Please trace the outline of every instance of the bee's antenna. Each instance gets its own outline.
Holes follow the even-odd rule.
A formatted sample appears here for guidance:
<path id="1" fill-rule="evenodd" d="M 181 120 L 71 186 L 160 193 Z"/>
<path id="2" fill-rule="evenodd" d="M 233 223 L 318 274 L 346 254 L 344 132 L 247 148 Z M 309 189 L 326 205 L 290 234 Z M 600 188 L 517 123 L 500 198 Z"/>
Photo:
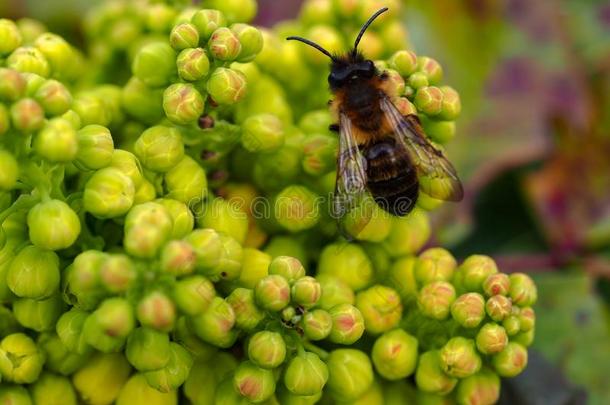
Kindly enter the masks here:
<path id="1" fill-rule="evenodd" d="M 286 38 L 288 40 L 296 40 L 304 43 L 313 47 L 321 52 L 327 56 L 332 60 L 335 60 L 334 56 L 328 51 L 318 44 L 305 38 L 300 37 L 296 36 L 291 36 Z"/>
<path id="2" fill-rule="evenodd" d="M 355 41 L 353 51 L 356 52 L 359 43 L 363 35 L 368 28 L 371 24 L 378 16 L 387 11 L 388 11 L 388 7 L 384 7 L 373 14 L 368 20 L 362 27 Z"/>

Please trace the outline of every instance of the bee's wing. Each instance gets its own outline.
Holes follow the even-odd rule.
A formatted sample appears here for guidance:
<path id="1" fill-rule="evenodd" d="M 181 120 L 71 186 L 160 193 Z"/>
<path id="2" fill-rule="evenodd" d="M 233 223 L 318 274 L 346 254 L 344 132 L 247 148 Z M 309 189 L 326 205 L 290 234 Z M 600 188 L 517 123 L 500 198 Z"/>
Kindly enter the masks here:
<path id="1" fill-rule="evenodd" d="M 445 158 L 442 152 L 434 147 L 427 139 L 416 116 L 403 117 L 388 97 L 383 97 L 381 101 L 381 107 L 386 117 L 393 129 L 396 140 L 407 150 L 409 156 L 417 171 L 421 190 L 425 193 L 434 198 L 449 201 L 460 201 L 463 197 L 463 187 L 452 164 Z"/>
<path id="2" fill-rule="evenodd" d="M 358 223 L 358 229 L 354 229 L 354 223 L 351 227 L 351 231 L 347 231 L 344 219 L 367 201 L 368 191 L 367 189 L 366 162 L 359 149 L 358 145 L 353 136 L 351 119 L 345 114 L 340 112 L 340 134 L 339 151 L 337 159 L 337 169 L 335 189 L 332 205 L 332 214 L 338 221 L 340 230 L 346 238 L 352 239 L 352 235 L 357 233 L 366 226 L 368 220 L 363 223 Z"/>

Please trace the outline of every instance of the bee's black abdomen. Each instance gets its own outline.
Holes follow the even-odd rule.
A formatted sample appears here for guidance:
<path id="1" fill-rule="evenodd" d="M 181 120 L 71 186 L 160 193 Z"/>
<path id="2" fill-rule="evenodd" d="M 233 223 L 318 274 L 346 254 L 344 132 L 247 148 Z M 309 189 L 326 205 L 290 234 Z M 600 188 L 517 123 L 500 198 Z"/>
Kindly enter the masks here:
<path id="1" fill-rule="evenodd" d="M 409 213 L 414 207 L 418 197 L 419 187 L 416 173 L 407 153 L 396 147 L 391 140 L 385 140 L 364 148 L 363 152 L 367 160 L 367 185 L 370 192 L 377 204 L 392 215 L 403 216 Z"/>

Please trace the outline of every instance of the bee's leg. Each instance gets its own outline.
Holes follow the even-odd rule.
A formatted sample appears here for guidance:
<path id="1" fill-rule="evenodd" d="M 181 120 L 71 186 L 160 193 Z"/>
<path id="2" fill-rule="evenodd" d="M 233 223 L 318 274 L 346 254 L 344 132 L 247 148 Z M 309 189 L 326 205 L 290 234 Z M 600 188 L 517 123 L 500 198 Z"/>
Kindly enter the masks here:
<path id="1" fill-rule="evenodd" d="M 340 128 L 339 124 L 332 124 L 330 125 L 329 126 L 329 130 L 333 132 L 339 132 Z"/>

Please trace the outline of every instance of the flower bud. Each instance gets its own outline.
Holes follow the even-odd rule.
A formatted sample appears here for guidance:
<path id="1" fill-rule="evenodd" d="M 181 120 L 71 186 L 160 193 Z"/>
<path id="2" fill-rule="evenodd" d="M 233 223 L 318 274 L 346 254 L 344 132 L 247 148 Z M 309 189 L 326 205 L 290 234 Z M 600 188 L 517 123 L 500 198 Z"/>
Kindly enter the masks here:
<path id="1" fill-rule="evenodd" d="M 197 81 L 203 79 L 208 74 L 210 65 L 208 58 L 204 49 L 200 48 L 189 48 L 182 50 L 178 56 L 177 61 L 178 74 L 183 80 L 190 81 Z M 183 100 L 185 99 L 184 95 L 180 98 Z M 203 105 L 203 98 L 201 102 Z"/>
<path id="2" fill-rule="evenodd" d="M 11 124 L 10 123 L 10 117 L 9 112 L 6 106 L 5 105 L 0 103 L 0 136 L 4 135 L 9 129 Z M 1 77 L 0 79 L 0 83 L 2 81 Z"/>
<path id="3" fill-rule="evenodd" d="M 415 72 L 409 76 L 407 81 L 407 85 L 411 88 L 415 90 L 426 88 L 429 84 L 428 78 L 425 73 L 421 72 Z M 435 93 L 436 97 L 439 95 Z M 441 105 L 440 109 L 442 107 L 442 103 Z"/>
<path id="4" fill-rule="evenodd" d="M 85 322 L 89 315 L 89 313 L 73 307 L 71 310 L 63 313 L 57 321 L 55 329 L 59 338 L 68 350 L 81 354 L 87 353 L 88 348 L 83 331 Z"/>
<path id="5" fill-rule="evenodd" d="M 18 384 L 30 384 L 37 380 L 44 363 L 44 356 L 33 340 L 23 333 L 15 333 L 4 337 L 0 343 L 0 375 L 8 381 Z"/>
<path id="6" fill-rule="evenodd" d="M 293 302 L 305 308 L 311 308 L 317 303 L 321 295 L 321 285 L 315 278 L 308 276 L 304 276 L 294 282 L 291 288 L 291 298 Z"/>
<path id="7" fill-rule="evenodd" d="M 174 275 L 178 277 L 188 275 L 195 271 L 196 255 L 194 248 L 187 241 L 173 240 L 166 244 L 161 253 L 161 268 L 163 272 Z"/>
<path id="8" fill-rule="evenodd" d="M 4 404 L 17 405 L 32 405 L 32 400 L 29 393 L 23 386 L 12 385 L 6 384 L 8 385 L 0 387 L 0 403 Z"/>
<path id="9" fill-rule="evenodd" d="M 505 348 L 508 343 L 508 337 L 504 328 L 498 324 L 492 323 L 487 323 L 481 327 L 476 336 L 476 344 L 477 348 L 481 353 L 489 355 L 499 353 Z"/>
<path id="10" fill-rule="evenodd" d="M 473 340 L 460 337 L 453 337 L 440 350 L 440 360 L 443 371 L 447 374 L 454 377 L 463 378 L 467 377 L 479 371 L 481 367 L 481 359 L 475 349 L 475 344 Z"/>
<path id="11" fill-rule="evenodd" d="M 461 103 L 459 95 L 457 91 L 452 88 L 448 86 L 441 86 L 440 89 L 443 95 L 442 100 L 442 106 L 439 118 L 446 120 L 455 120 L 459 115 L 461 111 Z"/>
<path id="12" fill-rule="evenodd" d="M 442 144 L 446 144 L 454 138 L 456 131 L 456 126 L 454 121 L 441 121 L 430 119 L 424 116 L 421 117 L 423 127 L 426 134 L 432 141 Z M 434 199 L 433 202 L 439 203 L 443 200 Z M 428 198 L 432 200 L 429 196 Z M 420 203 L 418 199 L 418 204 Z"/>
<path id="13" fill-rule="evenodd" d="M 185 203 L 168 198 L 162 198 L 155 201 L 164 206 L 169 213 L 172 219 L 173 227 L 170 239 L 180 239 L 184 237 L 192 231 L 194 226 L 194 219 L 193 214 Z"/>
<path id="14" fill-rule="evenodd" d="M 275 390 L 275 379 L 272 371 L 258 367 L 250 361 L 246 361 L 241 363 L 235 371 L 233 378 L 233 384 L 236 391 L 251 402 L 258 403 L 265 401 L 271 397 Z"/>
<path id="15" fill-rule="evenodd" d="M 69 122 L 62 118 L 56 118 L 49 121 L 44 127 L 36 136 L 33 141 L 33 147 L 38 155 L 51 162 L 59 162 L 61 163 L 70 162 L 76 158 L 78 150 L 78 142 L 77 133 Z"/>
<path id="16" fill-rule="evenodd" d="M 69 351 L 56 334 L 45 332 L 38 335 L 37 342 L 38 346 L 45 356 L 45 367 L 49 370 L 60 374 L 66 376 L 73 374 L 78 369 L 82 368 L 89 358 L 89 353 L 79 354 Z"/>
<path id="17" fill-rule="evenodd" d="M 428 284 L 435 281 L 450 281 L 457 266 L 456 262 L 452 255 L 446 250 L 442 248 L 430 248 L 420 254 L 414 268 L 416 280 L 422 285 Z"/>
<path id="18" fill-rule="evenodd" d="M 459 404 L 470 405 L 493 405 L 498 401 L 500 394 L 500 377 L 491 370 L 484 367 L 481 371 L 460 381 L 457 387 L 456 393 L 456 397 Z"/>
<path id="19" fill-rule="evenodd" d="M 207 194 L 207 182 L 206 173 L 198 163 L 190 157 L 185 155 L 175 166 L 166 173 L 164 178 L 167 191 L 166 198 L 171 198 L 179 201 L 191 206 L 196 203 L 203 201 Z"/>
<path id="20" fill-rule="evenodd" d="M 253 335 L 248 342 L 247 350 L 250 361 L 259 367 L 270 369 L 276 368 L 283 363 L 286 357 L 286 345 L 280 333 L 268 331 L 260 331 Z"/>
<path id="21" fill-rule="evenodd" d="M 218 67 L 212 73 L 207 82 L 206 87 L 207 91 L 214 102 L 220 105 L 229 105 L 234 104 L 240 101 L 245 97 L 247 88 L 247 81 L 245 75 L 239 71 L 227 68 Z"/>
<path id="22" fill-rule="evenodd" d="M 462 326 L 466 328 L 476 328 L 485 317 L 485 301 L 482 295 L 475 293 L 465 293 L 457 298 L 453 303 L 451 307 L 451 312 L 453 319 L 459 323 Z"/>
<path id="23" fill-rule="evenodd" d="M 105 291 L 100 284 L 100 273 L 102 264 L 107 256 L 103 252 L 92 250 L 88 250 L 79 254 L 74 260 L 73 264 L 65 269 L 63 280 L 64 283 L 62 287 L 64 300 L 72 305 L 81 309 L 88 310 L 93 310 L 105 295 Z"/>
<path id="24" fill-rule="evenodd" d="M 444 281 L 437 281 L 423 287 L 418 295 L 418 306 L 424 315 L 431 318 L 439 320 L 443 320 L 447 318 L 450 312 L 450 308 L 456 297 L 454 286 Z"/>
<path id="25" fill-rule="evenodd" d="M 360 339 L 364 332 L 365 328 L 364 319 L 361 312 L 355 306 L 348 304 L 339 304 L 329 310 L 332 320 L 332 328 L 328 339 L 334 343 L 350 345 Z"/>
<path id="26" fill-rule="evenodd" d="M 509 315 L 504 318 L 502 322 L 502 325 L 506 331 L 509 336 L 515 336 L 520 332 L 521 328 L 521 323 L 518 311 L 514 311 L 518 308 L 513 306 L 513 312 Z"/>
<path id="27" fill-rule="evenodd" d="M 265 253 L 259 250 L 251 248 L 246 248 L 242 250 L 241 268 L 237 282 L 238 285 L 245 287 L 252 290 L 261 279 L 268 275 L 269 264 L 271 261 L 271 257 Z M 237 262 L 238 258 L 236 255 L 235 261 Z M 222 277 L 226 279 L 228 274 Z M 237 245 L 233 247 L 237 248 Z"/>
<path id="28" fill-rule="evenodd" d="M 315 309 L 315 310 L 306 312 L 302 318 L 301 325 L 304 334 L 307 339 L 315 341 L 324 339 L 330 335 L 332 329 L 333 323 L 332 317 L 328 311 L 321 309 Z"/>
<path id="29" fill-rule="evenodd" d="M 99 270 L 101 284 L 111 293 L 122 293 L 127 291 L 134 284 L 137 279 L 138 275 L 133 263 L 127 255 L 119 254 L 113 254 L 105 258 Z"/>
<path id="30" fill-rule="evenodd" d="M 502 295 L 504 296 L 508 294 L 510 286 L 510 280 L 508 275 L 503 273 L 495 273 L 487 277 L 483 284 L 483 290 L 488 297 L 496 295 Z"/>
<path id="31" fill-rule="evenodd" d="M 173 390 L 167 392 L 163 392 L 152 387 L 148 383 L 144 373 L 140 374 L 137 373 L 132 376 L 129 379 L 122 388 L 116 401 L 116 405 L 129 405 L 136 404 L 159 405 L 172 405 L 177 404 L 178 400 L 177 395 L 177 391 Z"/>
<path id="32" fill-rule="evenodd" d="M 220 27 L 213 32 L 208 42 L 208 48 L 212 57 L 218 60 L 225 61 L 233 61 L 239 56 L 242 49 L 239 39 L 235 33 L 228 28 L 224 27 Z"/>
<path id="33" fill-rule="evenodd" d="M 197 30 L 201 39 L 201 42 L 207 42 L 215 30 L 220 27 L 226 25 L 226 19 L 223 13 L 215 9 L 202 9 L 195 12 L 191 18 L 191 23 Z"/>
<path id="34" fill-rule="evenodd" d="M 273 259 L 269 265 L 268 270 L 269 275 L 279 275 L 285 278 L 289 283 L 293 284 L 297 280 L 305 276 L 306 274 L 304 267 L 298 259 L 294 257 L 288 256 L 278 256 Z"/>
<path id="35" fill-rule="evenodd" d="M 167 365 L 161 369 L 143 373 L 149 386 L 163 393 L 168 393 L 177 390 L 186 380 L 193 364 L 193 357 L 187 350 L 177 343 L 170 342 L 170 356 Z"/>
<path id="36" fill-rule="evenodd" d="M 499 322 L 503 320 L 511 314 L 512 308 L 512 304 L 510 299 L 504 296 L 500 295 L 496 295 L 489 298 L 486 303 L 485 306 L 486 311 L 492 320 Z"/>
<path id="37" fill-rule="evenodd" d="M 176 310 L 173 302 L 168 296 L 159 291 L 155 291 L 145 296 L 137 305 L 137 318 L 141 325 L 149 327 L 162 332 L 168 332 L 173 329 L 176 316 Z"/>
<path id="38" fill-rule="evenodd" d="M 216 347 L 204 342 L 196 336 L 189 323 L 188 319 L 184 316 L 179 318 L 174 329 L 172 338 L 174 342 L 178 343 L 188 350 L 194 357 L 201 361 L 206 361 L 216 354 L 218 350 Z"/>
<path id="39" fill-rule="evenodd" d="M 105 354 L 100 353 L 94 356 L 80 369 L 73 375 L 72 380 L 75 387 L 80 397 L 92 404 L 109 404 L 115 401 L 125 383 L 129 378 L 131 369 L 129 364 L 123 355 L 119 353 Z"/>
<path id="40" fill-rule="evenodd" d="M 78 115 L 81 119 L 83 126 L 95 124 L 103 126 L 110 126 L 112 117 L 111 112 L 102 96 L 91 91 L 87 92 L 81 93 L 75 97 L 72 108 Z"/>
<path id="41" fill-rule="evenodd" d="M 396 380 L 405 378 L 414 373 L 417 364 L 418 350 L 418 342 L 416 338 L 401 329 L 395 329 L 380 336 L 375 342 L 372 349 L 371 357 L 378 373 L 383 377 L 389 380 Z"/>
<path id="42" fill-rule="evenodd" d="M 218 265 L 223 251 L 222 241 L 219 234 L 214 229 L 197 229 L 185 237 L 185 241 L 189 243 L 195 250 L 196 260 L 196 269 L 204 273 L 211 273 L 214 268 Z"/>
<path id="43" fill-rule="evenodd" d="M 49 297 L 58 289 L 60 278 L 58 256 L 53 252 L 41 249 L 35 246 L 27 246 L 20 251 L 12 261 L 6 275 L 6 282 L 11 291 L 16 295 L 23 298 L 42 299 Z"/>
<path id="44" fill-rule="evenodd" d="M 64 303 L 59 294 L 55 294 L 46 299 L 40 300 L 25 298 L 16 299 L 13 303 L 13 311 L 15 318 L 22 326 L 39 332 L 51 330 L 53 329 L 57 320 L 61 314 L 64 308 Z"/>
<path id="45" fill-rule="evenodd" d="M 527 274 L 521 273 L 514 273 L 509 276 L 510 282 L 510 287 L 509 294 L 513 304 L 523 307 L 531 306 L 537 301 L 537 289 L 532 279 Z"/>
<path id="46" fill-rule="evenodd" d="M 154 126 L 143 132 L 134 145 L 135 154 L 145 167 L 151 170 L 159 172 L 166 172 L 171 169 L 182 160 L 184 153 L 184 146 L 182 139 L 178 130 L 172 127 L 160 126 Z"/>
<path id="47" fill-rule="evenodd" d="M 329 377 L 329 373 L 327 365 L 315 354 L 310 352 L 305 352 L 294 357 L 287 365 L 284 376 L 284 384 L 289 391 L 295 395 L 306 396 L 316 395 L 321 392 L 327 382 Z"/>
<path id="48" fill-rule="evenodd" d="M 164 117 L 164 112 L 162 104 L 164 88 L 152 88 L 136 77 L 132 77 L 124 86 L 121 95 L 121 100 L 123 108 L 129 115 L 147 124 L 151 125 L 155 124 Z"/>
<path id="49" fill-rule="evenodd" d="M 220 233 L 220 238 L 222 246 L 222 251 L 218 265 L 214 269 L 210 276 L 214 281 L 221 279 L 225 281 L 232 281 L 239 280 L 242 271 L 243 249 L 241 245 L 233 238 L 223 233 Z"/>
<path id="50" fill-rule="evenodd" d="M 58 250 L 66 248 L 72 245 L 76 240 L 80 233 L 81 227 L 79 218 L 69 205 L 59 200 L 49 200 L 37 204 L 28 212 L 27 219 L 29 230 L 29 238 L 34 245 L 42 249 L 51 250 Z"/>
<path id="51" fill-rule="evenodd" d="M 442 110 L 442 106 L 443 94 L 441 90 L 437 87 L 431 86 L 426 86 L 418 89 L 415 95 L 414 103 L 418 110 L 427 115 L 431 116 L 438 115 Z"/>
<path id="52" fill-rule="evenodd" d="M 338 349 L 331 352 L 326 360 L 328 368 L 329 376 L 327 386 L 331 394 L 338 399 L 345 401 L 353 400 L 364 394 L 370 387 L 373 383 L 374 379 L 373 369 L 369 358 L 364 352 L 354 349 Z"/>
<path id="53" fill-rule="evenodd" d="M 127 337 L 135 327 L 135 321 L 132 306 L 125 298 L 108 298 L 86 319 L 83 329 L 83 335 L 88 344 L 98 350 L 106 353 L 119 351 L 123 346 Z"/>
<path id="54" fill-rule="evenodd" d="M 19 131 L 26 134 L 32 133 L 42 128 L 44 124 L 44 112 L 41 106 L 35 101 L 29 98 L 24 98 L 12 104 L 10 111 L 12 122 L 12 126 Z"/>
<path id="55" fill-rule="evenodd" d="M 256 306 L 253 290 L 244 288 L 237 288 L 225 299 L 231 306 L 235 314 L 235 323 L 238 328 L 243 330 L 250 331 L 257 327 L 258 324 L 265 318 L 265 314 Z"/>
<path id="56" fill-rule="evenodd" d="M 165 207 L 160 204 L 153 202 L 147 202 L 133 207 L 126 216 L 125 221 L 125 230 L 123 244 L 126 251 L 131 255 L 140 258 L 152 258 L 156 256 L 161 248 L 166 242 L 171 234 L 172 226 L 171 218 Z"/>
<path id="57" fill-rule="evenodd" d="M 179 51 L 189 48 L 196 48 L 199 43 L 199 34 L 197 30 L 196 26 L 190 23 L 182 23 L 175 26 L 172 30 L 169 37 L 169 42 L 174 50 Z"/>
<path id="58" fill-rule="evenodd" d="M 203 114 L 204 108 L 204 101 L 202 96 L 192 84 L 177 83 L 170 86 L 166 89 L 163 95 L 163 108 L 168 119 L 174 123 L 184 125 L 195 122 Z"/>
<path id="59" fill-rule="evenodd" d="M 19 168 L 18 163 L 14 156 L 7 151 L 0 149 L 0 190 L 10 191 L 14 188 L 17 182 L 19 173 Z"/>
<path id="60" fill-rule="evenodd" d="M 528 359 L 528 354 L 526 349 L 521 344 L 514 342 L 509 342 L 504 350 L 492 357 L 492 363 L 497 374 L 502 377 L 513 377 L 521 373 L 527 365 Z"/>
<path id="61" fill-rule="evenodd" d="M 147 85 L 153 87 L 159 87 L 167 85 L 176 74 L 176 54 L 170 45 L 164 42 L 159 41 L 148 44 L 142 47 L 135 56 L 132 65 L 132 71 L 135 76 Z"/>
<path id="62" fill-rule="evenodd" d="M 35 99 L 45 111 L 48 116 L 56 116 L 64 114 L 65 112 L 69 110 L 72 103 L 72 96 L 69 90 L 61 83 L 55 80 L 48 80 L 42 84 L 34 94 Z"/>
<path id="63" fill-rule="evenodd" d="M 534 328 L 535 324 L 535 314 L 534 310 L 530 307 L 521 308 L 518 316 L 520 323 L 520 330 L 523 332 L 528 332 Z"/>
<path id="64" fill-rule="evenodd" d="M 99 218 L 109 218 L 121 216 L 127 213 L 132 206 L 135 193 L 135 189 L 134 184 L 130 178 L 118 169 L 113 167 L 108 167 L 97 171 L 91 176 L 85 186 L 83 201 L 84 208 L 93 215 Z"/>
<path id="65" fill-rule="evenodd" d="M 402 76 L 406 77 L 412 74 L 416 70 L 417 66 L 417 57 L 414 52 L 405 50 L 401 50 L 393 54 L 390 58 L 389 62 L 390 66 L 398 72 Z"/>
<path id="66" fill-rule="evenodd" d="M 311 135 L 306 138 L 302 146 L 304 155 L 302 163 L 303 169 L 306 173 L 317 176 L 327 173 L 333 170 L 335 166 L 336 156 L 338 146 L 338 142 L 336 138 L 326 135 Z"/>
<path id="67" fill-rule="evenodd" d="M 525 347 L 527 347 L 531 346 L 534 340 L 535 336 L 535 330 L 533 329 L 528 330 L 530 331 L 525 332 L 521 332 L 517 334 L 512 337 L 512 341 L 513 341 L 520 344 Z"/>
<path id="68" fill-rule="evenodd" d="M 373 276 L 373 271 L 370 260 L 366 255 L 362 248 L 354 244 L 331 244 L 324 248 L 321 254 L 318 266 L 318 275 L 332 275 L 338 278 L 354 290 L 359 290 L 364 288 L 371 283 Z"/>
<path id="69" fill-rule="evenodd" d="M 260 280 L 256 285 L 254 289 L 255 300 L 261 308 L 276 312 L 280 311 L 290 303 L 290 287 L 288 281 L 280 275 L 269 275 Z"/>
<path id="70" fill-rule="evenodd" d="M 231 31 L 235 34 L 241 45 L 241 50 L 238 56 L 237 61 L 241 63 L 252 62 L 262 49 L 263 45 L 263 37 L 259 29 L 253 26 L 246 24 L 239 23 L 231 25 Z"/>
<path id="71" fill-rule="evenodd" d="M 244 148 L 251 152 L 270 152 L 275 150 L 282 146 L 285 138 L 282 122 L 275 115 L 269 114 L 260 114 L 251 116 L 244 121 L 242 125 L 242 133 L 241 142 Z"/>
<path id="72" fill-rule="evenodd" d="M 42 52 L 36 48 L 29 46 L 16 48 L 6 60 L 6 67 L 25 73 L 35 73 L 47 79 L 50 75 L 51 68 L 48 61 Z"/>
<path id="73" fill-rule="evenodd" d="M 168 32 L 171 28 L 177 16 L 177 12 L 171 5 L 160 3 L 149 4 L 145 13 L 146 27 L 153 32 L 164 33 Z"/>
<path id="74" fill-rule="evenodd" d="M 226 16 L 228 23 L 246 23 L 252 20 L 257 14 L 258 9 L 256 0 L 210 0 L 208 2 L 210 8 L 219 10 Z"/>
<path id="75" fill-rule="evenodd" d="M 97 125 L 90 125 L 81 129 L 77 132 L 78 148 L 75 164 L 80 168 L 87 170 L 96 170 L 106 167 L 111 164 L 114 150 L 114 143 L 110 131 L 105 127 Z"/>
<path id="76" fill-rule="evenodd" d="M 467 291 L 474 292 L 482 292 L 483 282 L 492 274 L 498 273 L 497 267 L 493 259 L 487 256 L 481 255 L 472 255 L 465 260 L 459 267 L 455 276 L 455 281 Z"/>
<path id="77" fill-rule="evenodd" d="M 237 337 L 237 333 L 234 329 L 235 321 L 235 314 L 231 306 L 226 301 L 219 297 L 214 297 L 211 303 L 205 311 L 191 318 L 191 323 L 196 335 L 206 342 L 222 348 L 226 348 L 232 346 Z"/>
<path id="78" fill-rule="evenodd" d="M 435 85 L 442 81 L 443 76 L 443 72 L 442 67 L 437 61 L 429 57 L 424 56 L 420 56 L 417 60 L 417 66 L 418 70 L 426 75 L 430 84 Z"/>
<path id="79" fill-rule="evenodd" d="M 400 297 L 396 291 L 389 287 L 379 285 L 375 285 L 364 291 L 357 294 L 356 299 L 356 306 L 362 314 L 365 324 L 367 332 L 374 334 L 379 334 L 392 329 L 397 326 L 402 316 L 402 312 L 403 308 Z"/>
<path id="80" fill-rule="evenodd" d="M 276 394 L 277 400 L 280 404 L 291 405 L 313 405 L 319 402 L 322 396 L 322 392 L 310 396 L 306 396 L 296 395 L 292 393 L 287 389 L 283 386 L 277 387 Z"/>
<path id="81" fill-rule="evenodd" d="M 140 187 L 144 180 L 140 163 L 133 153 L 119 149 L 115 149 L 112 155 L 110 167 L 114 167 L 130 178 L 132 180 L 134 187 Z"/>
<path id="82" fill-rule="evenodd" d="M 428 239 L 431 232 L 429 220 L 427 215 L 423 210 L 415 209 L 408 215 L 404 217 L 392 217 L 392 228 L 388 236 L 383 242 L 384 248 L 389 252 L 392 257 L 399 257 L 408 254 L 414 254 L 421 249 Z"/>
<path id="83" fill-rule="evenodd" d="M 31 392 L 33 400 L 35 404 L 62 405 L 76 405 L 77 401 L 76 394 L 69 378 L 45 372 L 39 378 L 31 387 Z M 8 402 L 12 404 L 14 402 Z"/>
<path id="84" fill-rule="evenodd" d="M 23 39 L 19 30 L 16 24 L 12 21 L 8 19 L 0 19 L 0 55 L 5 55 L 9 54 L 16 49 L 22 44 Z"/>
<path id="85" fill-rule="evenodd" d="M 160 332 L 150 328 L 144 327 L 139 327 L 132 331 L 127 340 L 126 353 L 127 360 L 139 371 L 145 371 L 156 370 L 166 366 L 169 361 L 170 355 L 170 346 L 169 337 L 166 333 Z"/>
<path id="86" fill-rule="evenodd" d="M 196 315 L 201 313 L 206 310 L 212 301 L 216 294 L 213 284 L 205 277 L 196 275 L 184 278 L 177 281 L 174 287 L 172 295 L 173 299 L 179 310 L 189 315 Z"/>
<path id="87" fill-rule="evenodd" d="M 26 80 L 23 74 L 13 69 L 0 68 L 0 100 L 8 101 L 9 102 L 19 100 L 26 92 Z"/>
<path id="88" fill-rule="evenodd" d="M 320 282 L 322 289 L 322 294 L 320 299 L 318 302 L 318 306 L 323 309 L 329 310 L 336 305 L 341 304 L 355 304 L 355 295 L 353 290 L 349 287 L 350 286 L 334 276 L 326 275 L 318 275 L 316 279 Z"/>

